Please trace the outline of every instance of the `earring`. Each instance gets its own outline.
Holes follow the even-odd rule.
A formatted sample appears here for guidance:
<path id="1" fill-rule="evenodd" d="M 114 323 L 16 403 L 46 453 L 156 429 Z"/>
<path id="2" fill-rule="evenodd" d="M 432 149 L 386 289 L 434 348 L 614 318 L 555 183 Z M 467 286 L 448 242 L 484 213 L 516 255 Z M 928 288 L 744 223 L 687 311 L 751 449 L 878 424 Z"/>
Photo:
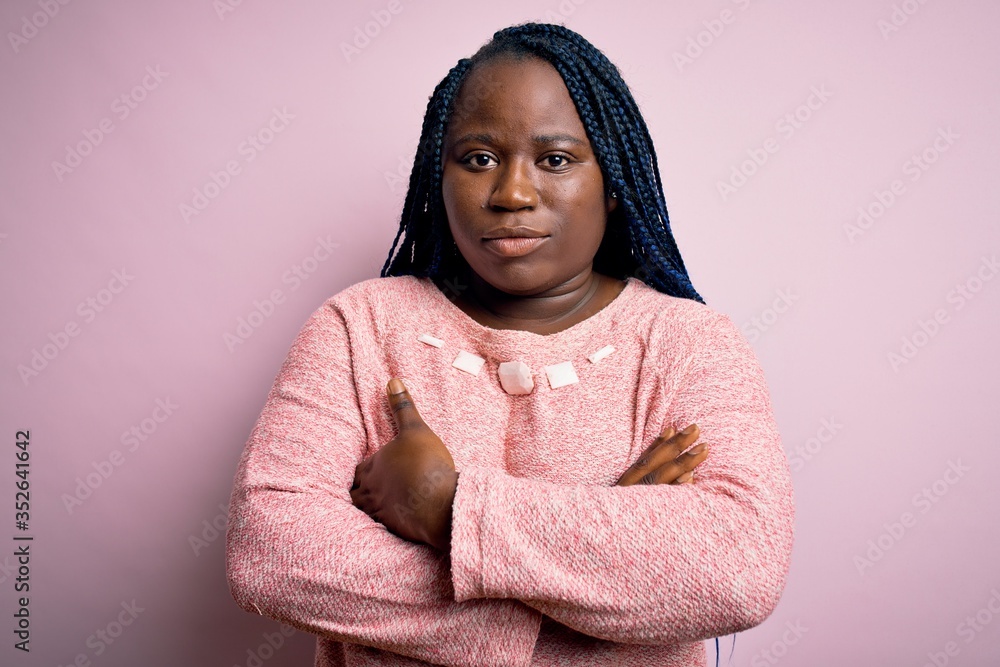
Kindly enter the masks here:
<path id="1" fill-rule="evenodd" d="M 610 193 L 610 197 L 614 199 L 617 199 L 618 197 L 617 192 L 613 191 Z"/>

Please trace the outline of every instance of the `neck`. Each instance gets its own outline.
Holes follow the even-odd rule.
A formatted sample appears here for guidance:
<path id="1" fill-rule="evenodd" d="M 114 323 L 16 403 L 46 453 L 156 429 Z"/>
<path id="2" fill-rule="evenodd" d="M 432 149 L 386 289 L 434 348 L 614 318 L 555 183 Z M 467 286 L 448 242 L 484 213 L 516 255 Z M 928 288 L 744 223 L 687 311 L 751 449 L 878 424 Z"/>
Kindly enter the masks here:
<path id="1" fill-rule="evenodd" d="M 498 290 L 475 274 L 469 271 L 468 289 L 465 299 L 473 306 L 498 321 L 515 323 L 520 322 L 529 322 L 539 325 L 551 324 L 571 317 L 592 302 L 603 282 L 603 276 L 588 269 L 588 270 L 557 286 L 532 295 L 515 295 Z"/>

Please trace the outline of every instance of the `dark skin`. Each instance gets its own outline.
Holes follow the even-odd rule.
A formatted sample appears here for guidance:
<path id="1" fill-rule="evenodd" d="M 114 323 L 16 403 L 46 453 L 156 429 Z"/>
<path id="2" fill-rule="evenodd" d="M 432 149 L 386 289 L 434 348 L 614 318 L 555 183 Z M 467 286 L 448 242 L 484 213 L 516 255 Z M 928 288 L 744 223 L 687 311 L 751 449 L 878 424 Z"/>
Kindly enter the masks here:
<path id="1" fill-rule="evenodd" d="M 481 325 L 493 328 L 522 330 L 544 335 L 560 332 L 594 315 L 618 296 L 626 283 L 593 271 L 593 260 L 617 200 L 605 194 L 602 172 L 565 83 L 549 62 L 533 58 L 519 61 L 505 58 L 482 64 L 469 74 L 456 102 L 463 106 L 466 91 L 475 90 L 480 101 L 451 123 L 444 139 L 442 193 L 452 236 L 468 267 L 468 290 L 460 295 L 455 304 Z M 351 495 L 354 504 L 399 537 L 446 551 L 450 549 L 452 506 L 459 476 L 448 448 L 423 421 L 413 400 L 397 377 L 387 384 L 388 403 L 398 430 L 396 437 L 357 467 Z M 688 434 L 666 427 L 615 485 L 693 483 L 692 469 L 708 456 L 705 442 L 681 454 L 698 440 L 699 430 L 693 423 Z M 483 236 L 498 227 L 526 226 L 546 238 L 528 254 L 511 258 L 495 253 Z"/>

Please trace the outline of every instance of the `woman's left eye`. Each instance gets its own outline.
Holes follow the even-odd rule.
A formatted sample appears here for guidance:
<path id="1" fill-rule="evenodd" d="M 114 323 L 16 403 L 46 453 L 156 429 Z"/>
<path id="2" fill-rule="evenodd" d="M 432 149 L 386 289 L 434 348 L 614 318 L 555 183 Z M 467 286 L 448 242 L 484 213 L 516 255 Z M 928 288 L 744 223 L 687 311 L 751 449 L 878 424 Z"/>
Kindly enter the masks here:
<path id="1" fill-rule="evenodd" d="M 569 164 L 569 160 L 566 156 L 560 155 L 551 155 L 544 158 L 545 161 L 548 161 L 548 166 L 553 167 L 564 167 Z M 552 160 L 558 160 L 562 162 L 557 163 L 553 163 Z"/>

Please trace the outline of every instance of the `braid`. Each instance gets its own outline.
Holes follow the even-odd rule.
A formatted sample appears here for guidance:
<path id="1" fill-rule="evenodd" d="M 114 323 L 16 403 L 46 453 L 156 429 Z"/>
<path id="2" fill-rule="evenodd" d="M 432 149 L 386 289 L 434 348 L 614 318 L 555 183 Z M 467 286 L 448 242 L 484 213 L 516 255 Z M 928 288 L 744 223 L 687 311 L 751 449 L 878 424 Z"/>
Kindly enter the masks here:
<path id="1" fill-rule="evenodd" d="M 428 103 L 406 195 L 399 229 L 381 273 L 382 277 L 393 275 L 413 275 L 424 276 L 437 275 L 441 266 L 445 243 L 453 243 L 448 227 L 441 194 L 442 171 L 441 154 L 444 134 L 455 96 L 471 64 L 470 59 L 461 59 L 436 87 Z M 393 259 L 399 240 L 405 231 L 405 238 L 397 256 Z"/>
<path id="2" fill-rule="evenodd" d="M 465 266 L 449 230 L 441 192 L 442 175 L 441 150 L 448 123 L 456 111 L 455 103 L 464 81 L 474 66 L 505 56 L 517 58 L 536 57 L 549 62 L 561 76 L 576 107 L 602 171 L 607 189 L 617 194 L 618 208 L 609 215 L 605 236 L 594 258 L 594 270 L 621 279 L 632 274 L 665 294 L 706 303 L 693 287 L 671 231 L 655 149 L 644 119 L 618 68 L 599 50 L 579 34 L 559 24 L 524 23 L 500 30 L 470 58 L 462 58 L 439 84 L 429 100 L 398 232 L 382 271 L 382 277 L 397 275 L 436 276 L 456 276 Z M 393 260 L 401 235 L 404 240 Z"/>

